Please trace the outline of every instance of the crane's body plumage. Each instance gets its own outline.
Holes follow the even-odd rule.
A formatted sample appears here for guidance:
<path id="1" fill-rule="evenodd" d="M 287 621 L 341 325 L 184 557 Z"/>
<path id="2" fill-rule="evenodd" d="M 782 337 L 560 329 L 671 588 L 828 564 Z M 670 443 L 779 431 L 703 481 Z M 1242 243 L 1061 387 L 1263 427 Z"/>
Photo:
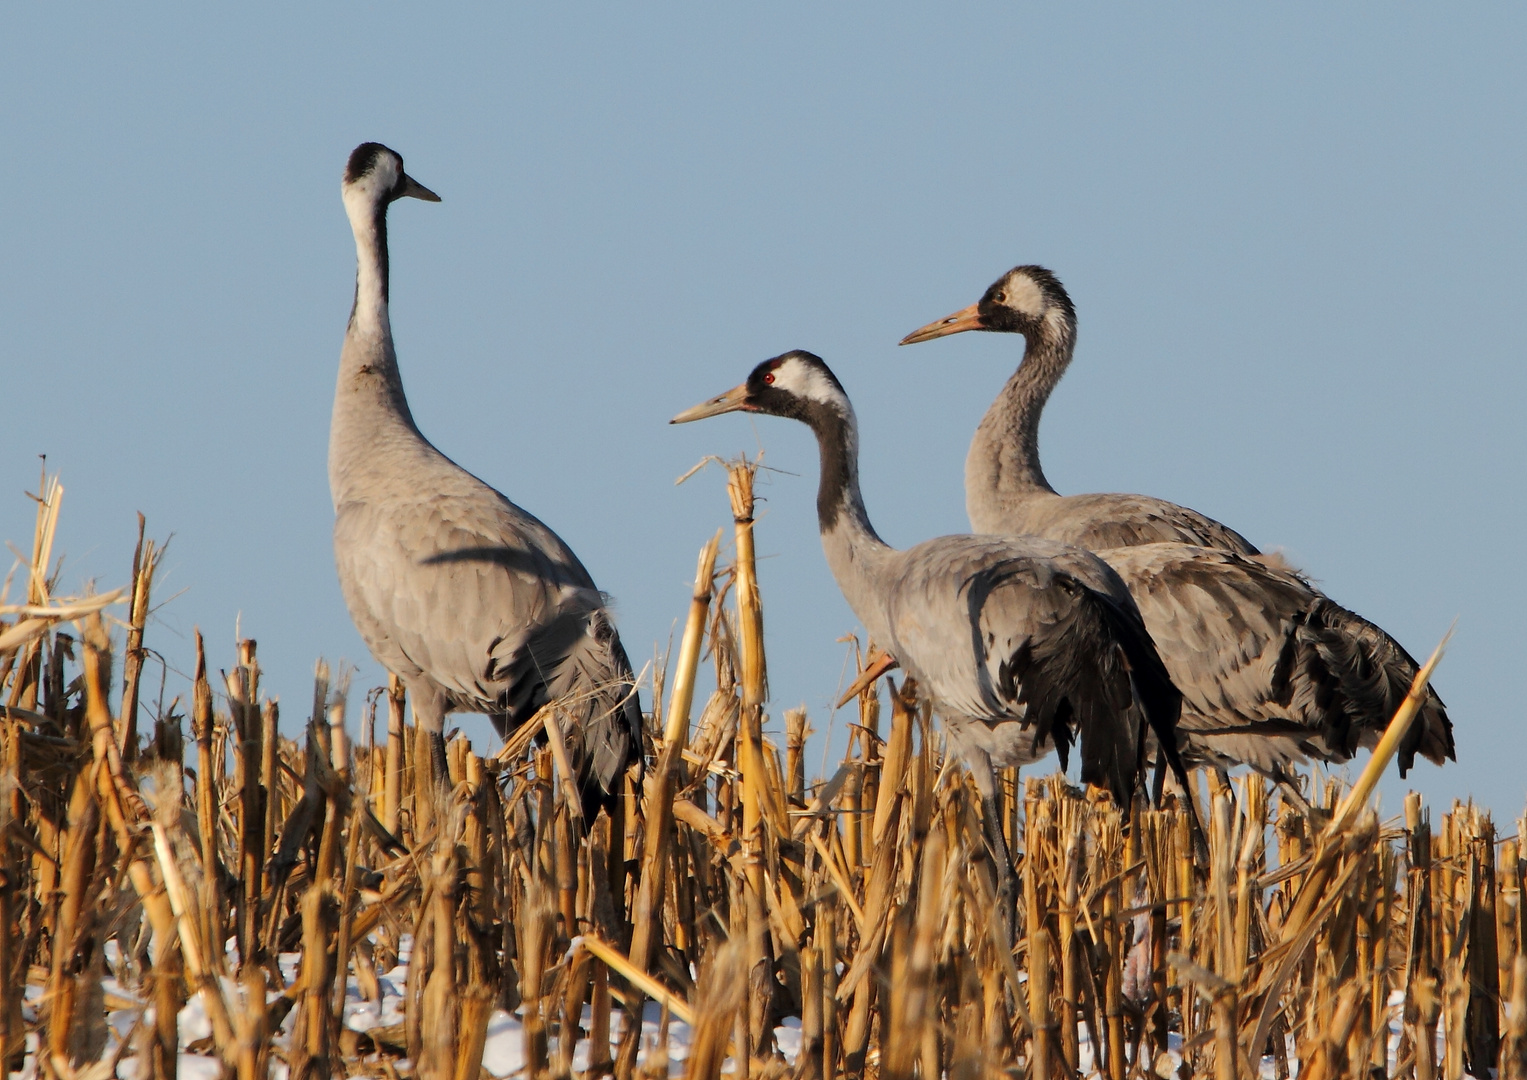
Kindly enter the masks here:
<path id="1" fill-rule="evenodd" d="M 578 558 L 549 527 L 441 453 L 419 432 L 408 409 L 393 347 L 388 314 L 385 213 L 402 177 L 401 160 L 383 147 L 368 151 L 370 168 L 356 165 L 364 146 L 353 155 L 344 194 L 358 244 L 357 294 L 342 354 L 331 425 L 329 476 L 335 511 L 334 541 L 337 570 L 346 604 L 363 639 L 377 660 L 406 684 L 420 725 L 438 735 L 447 712 L 484 712 L 506 733 L 555 699 L 565 706 L 562 728 L 586 801 L 610 793 L 640 743 L 640 714 L 630 665 L 608 614 L 607 602 Z"/>
<path id="2" fill-rule="evenodd" d="M 883 627 L 876 638 L 932 696 L 962 758 L 986 756 L 995 767 L 1031 764 L 1058 750 L 1064 767 L 1074 740 L 1082 745 L 1082 780 L 1107 788 L 1121 802 L 1127 800 L 1138 765 L 1143 714 L 1134 701 L 1127 647 L 1146 640 L 1143 626 L 1119 578 L 1099 560 L 1069 545 L 1043 541 L 1016 543 L 1008 537 L 948 536 L 917 545 L 886 559 L 876 601 L 855 608 L 862 622 Z M 1152 656 L 1134 661 L 1149 668 Z"/>
<path id="3" fill-rule="evenodd" d="M 970 330 L 1022 333 L 1027 343 L 1024 358 L 979 423 L 966 461 L 966 499 L 972 526 L 978 533 L 1039 535 L 1076 544 L 1100 555 L 1123 578 L 1184 701 L 1179 726 L 1183 756 L 1192 763 L 1224 766 L 1243 763 L 1280 778 L 1293 762 L 1348 760 L 1358 748 L 1374 746 L 1419 669 L 1413 658 L 1384 631 L 1335 603 L 1275 556 L 1264 556 L 1238 532 L 1194 510 L 1147 496 L 1123 494 L 1058 495 L 1047 481 L 1040 464 L 1038 436 L 1043 407 L 1072 360 L 1076 335 L 1075 308 L 1059 281 L 1043 267 L 1019 266 L 994 283 L 978 303 L 911 333 L 902 343 L 913 343 Z M 1437 764 L 1455 756 L 1450 722 L 1440 698 L 1429 688 L 1418 719 L 1399 751 L 1402 776 L 1418 752 Z"/>

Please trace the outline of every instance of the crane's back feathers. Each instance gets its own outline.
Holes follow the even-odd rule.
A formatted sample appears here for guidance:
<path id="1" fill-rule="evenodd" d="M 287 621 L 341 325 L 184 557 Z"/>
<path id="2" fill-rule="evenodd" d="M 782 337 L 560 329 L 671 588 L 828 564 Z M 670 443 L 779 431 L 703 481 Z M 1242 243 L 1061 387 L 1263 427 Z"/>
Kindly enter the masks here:
<path id="1" fill-rule="evenodd" d="M 978 532 L 1035 535 L 1063 541 L 1093 552 L 1156 543 L 1177 543 L 1231 551 L 1250 556 L 1258 555 L 1258 549 L 1238 532 L 1190 508 L 1147 496 L 1117 493 L 1095 493 L 1064 496 L 1048 492 L 1023 491 L 1020 496 L 985 489 L 979 496 L 968 494 L 967 503 L 972 525 Z"/>

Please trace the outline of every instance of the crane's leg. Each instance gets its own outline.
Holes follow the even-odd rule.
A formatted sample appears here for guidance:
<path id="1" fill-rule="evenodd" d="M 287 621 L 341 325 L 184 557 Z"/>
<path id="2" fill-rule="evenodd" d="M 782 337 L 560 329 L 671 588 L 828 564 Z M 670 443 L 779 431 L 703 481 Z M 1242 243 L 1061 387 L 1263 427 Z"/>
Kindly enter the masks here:
<path id="1" fill-rule="evenodd" d="M 409 686 L 417 729 L 415 739 L 416 829 L 419 836 L 426 832 L 449 785 L 447 760 L 443 732 L 444 702 L 440 695 L 422 687 Z"/>
<path id="2" fill-rule="evenodd" d="M 1014 940 L 1016 913 L 1016 880 L 1013 870 L 1013 861 L 1002 829 L 1000 805 L 994 794 L 988 795 L 983 794 L 982 801 L 983 822 L 987 841 L 996 869 L 998 910 L 1002 919 L 1009 944 Z"/>
<path id="3" fill-rule="evenodd" d="M 981 799 L 983 826 L 988 849 L 993 860 L 998 909 L 1010 945 L 1013 940 L 1016 915 L 1016 884 L 1011 855 L 1002 831 L 1001 813 L 991 755 L 974 729 L 980 723 L 955 714 L 945 714 L 944 719 L 949 749 L 970 771 Z"/>
<path id="4" fill-rule="evenodd" d="M 1016 913 L 1016 880 L 1013 870 L 1013 861 L 1002 828 L 1000 803 L 997 797 L 996 780 L 990 756 L 985 750 L 960 737 L 961 733 L 956 724 L 948 724 L 948 730 L 954 735 L 958 751 L 969 767 L 982 801 L 983 828 L 994 866 L 998 908 L 1009 944 L 1014 940 Z"/>
<path id="5" fill-rule="evenodd" d="M 1187 773 L 1177 745 L 1177 734 L 1174 727 L 1156 731 L 1160 756 L 1169 767 L 1183 794 L 1183 803 L 1188 816 L 1195 857 L 1200 864 L 1207 865 L 1209 854 L 1207 841 L 1197 814 Z M 1158 807 L 1164 783 L 1161 761 L 1158 761 L 1158 771 L 1156 775 L 1154 801 Z"/>

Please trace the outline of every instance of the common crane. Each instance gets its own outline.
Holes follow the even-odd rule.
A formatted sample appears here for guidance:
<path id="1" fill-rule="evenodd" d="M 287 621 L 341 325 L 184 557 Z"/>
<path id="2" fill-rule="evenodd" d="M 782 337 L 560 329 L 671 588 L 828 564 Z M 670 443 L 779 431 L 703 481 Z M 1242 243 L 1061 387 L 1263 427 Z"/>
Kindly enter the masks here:
<path id="1" fill-rule="evenodd" d="M 339 579 L 351 617 L 374 657 L 407 686 L 419 726 L 428 734 L 434 777 L 445 775 L 443 717 L 453 711 L 487 713 L 504 735 L 555 699 L 565 708 L 561 726 L 587 811 L 612 794 L 627 765 L 640 750 L 640 711 L 632 671 L 602 595 L 577 557 L 549 527 L 438 451 L 418 429 L 410 412 L 397 365 L 389 319 L 387 213 L 391 204 L 404 196 L 439 202 L 436 195 L 406 174 L 400 155 L 377 143 L 364 143 L 350 155 L 342 184 L 343 201 L 355 236 L 358 264 L 355 298 L 343 345 L 331 424 L 328 474 L 335 511 L 334 546 Z"/>
<path id="2" fill-rule="evenodd" d="M 1348 761 L 1359 747 L 1373 747 L 1410 687 L 1419 665 L 1388 633 L 1333 601 L 1275 556 L 1263 556 L 1241 534 L 1199 513 L 1160 499 L 1129 494 L 1058 495 L 1048 483 L 1039 462 L 1038 433 L 1042 409 L 1073 358 L 1076 336 L 1076 308 L 1055 274 L 1039 266 L 1018 266 L 994 282 L 977 303 L 906 335 L 904 345 L 974 330 L 1020 333 L 1026 340 L 1025 356 L 978 426 L 966 463 L 966 506 L 976 532 L 1037 534 L 1078 544 L 1098 553 L 1126 583 L 1184 701 L 1179 729 L 1188 761 L 1222 767 L 1244 763 L 1282 781 L 1295 761 Z M 1438 765 L 1455 756 L 1451 722 L 1438 695 L 1429 686 L 1427 699 L 1399 751 L 1398 767 L 1404 776 L 1418 752 Z"/>
<path id="3" fill-rule="evenodd" d="M 943 536 L 900 551 L 882 541 L 869 521 L 858 485 L 858 432 L 854 410 L 839 381 L 821 359 L 795 350 L 759 364 L 744 384 L 675 416 L 675 424 L 738 410 L 798 419 L 814 430 L 821 459 L 817 511 L 826 560 L 849 605 L 875 641 L 892 653 L 929 696 L 947 731 L 950 747 L 970 768 L 982 798 L 986 832 L 997 863 L 999 886 L 1010 908 L 1013 885 L 1010 859 L 998 824 L 994 768 L 1033 762 L 1056 750 L 1064 768 L 1071 745 L 1079 741 L 1082 780 L 1104 787 L 1127 813 L 1133 797 L 1147 725 L 1175 761 L 1175 725 L 1181 701 L 1121 580 L 1102 560 L 1072 545 L 1034 537 Z"/>

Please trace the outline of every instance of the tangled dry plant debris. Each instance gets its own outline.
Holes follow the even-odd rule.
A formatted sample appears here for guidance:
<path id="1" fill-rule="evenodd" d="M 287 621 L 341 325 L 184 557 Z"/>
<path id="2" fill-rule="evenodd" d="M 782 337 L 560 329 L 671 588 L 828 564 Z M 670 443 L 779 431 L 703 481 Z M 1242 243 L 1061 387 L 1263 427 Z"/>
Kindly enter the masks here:
<path id="1" fill-rule="evenodd" d="M 1465 1074 L 1527 1080 L 1527 921 L 1517 838 L 1498 838 L 1488 813 L 1456 804 L 1435 830 L 1417 795 L 1405 798 L 1403 823 L 1382 823 L 1368 804 L 1388 758 L 1382 746 L 1354 787 L 1312 779 L 1305 808 L 1279 797 L 1258 777 L 1195 776 L 1196 790 L 1129 814 L 1057 777 L 1005 780 L 1001 826 L 1021 862 L 1020 940 L 1006 940 L 973 786 L 943 755 L 935 721 L 910 681 L 862 689 L 844 760 L 819 784 L 805 781 L 806 713 L 785 714 L 783 755 L 768 732 L 762 606 L 753 564 L 752 463 L 728 466 L 734 559 L 718 570 L 721 533 L 704 545 L 678 655 L 656 681 L 644 781 L 630 775 L 614 813 L 583 821 L 560 780 L 553 714 L 487 757 L 459 738 L 449 743 L 449 790 L 426 791 L 397 683 L 366 696 L 357 745 L 347 732 L 347 688 L 319 664 L 311 714 L 295 739 L 282 736 L 277 703 L 261 698 L 256 643 L 242 640 L 215 689 L 200 638 L 190 704 L 192 767 L 176 702 L 156 709 L 139 737 L 145 624 L 159 547 L 140 538 L 127 588 L 100 596 L 59 600 L 49 574 L 61 487 L 44 482 L 24 602 L 0 610 L 0 1051 L 7 1068 L 63 1078 L 106 1076 L 131 1058 L 138 1078 L 174 1078 L 185 1039 L 176 1018 L 197 998 L 211 1033 L 192 1046 L 241 1079 L 359 1075 L 478 1080 L 495 1010 L 519 1014 L 525 1075 L 668 1075 L 680 1044 L 639 1045 L 644 1000 L 658 1004 L 661 1031 L 688 1024 L 684 1076 L 801 1077 L 1169 1076 L 1458 1079 Z M 345 1019 L 354 994 L 381 1005 L 381 976 L 407 957 L 401 1021 L 359 1031 Z M 1210 833 L 1207 865 L 1194 861 L 1185 798 L 1197 799 Z M 115 679 L 109 615 L 125 609 L 123 673 Z M 799 1046 L 787 1062 L 775 1035 L 782 1017 L 798 1018 Z M 709 661 L 715 689 L 694 716 L 698 674 Z M 124 1034 L 105 1022 L 125 1009 L 138 1018 Z"/>

